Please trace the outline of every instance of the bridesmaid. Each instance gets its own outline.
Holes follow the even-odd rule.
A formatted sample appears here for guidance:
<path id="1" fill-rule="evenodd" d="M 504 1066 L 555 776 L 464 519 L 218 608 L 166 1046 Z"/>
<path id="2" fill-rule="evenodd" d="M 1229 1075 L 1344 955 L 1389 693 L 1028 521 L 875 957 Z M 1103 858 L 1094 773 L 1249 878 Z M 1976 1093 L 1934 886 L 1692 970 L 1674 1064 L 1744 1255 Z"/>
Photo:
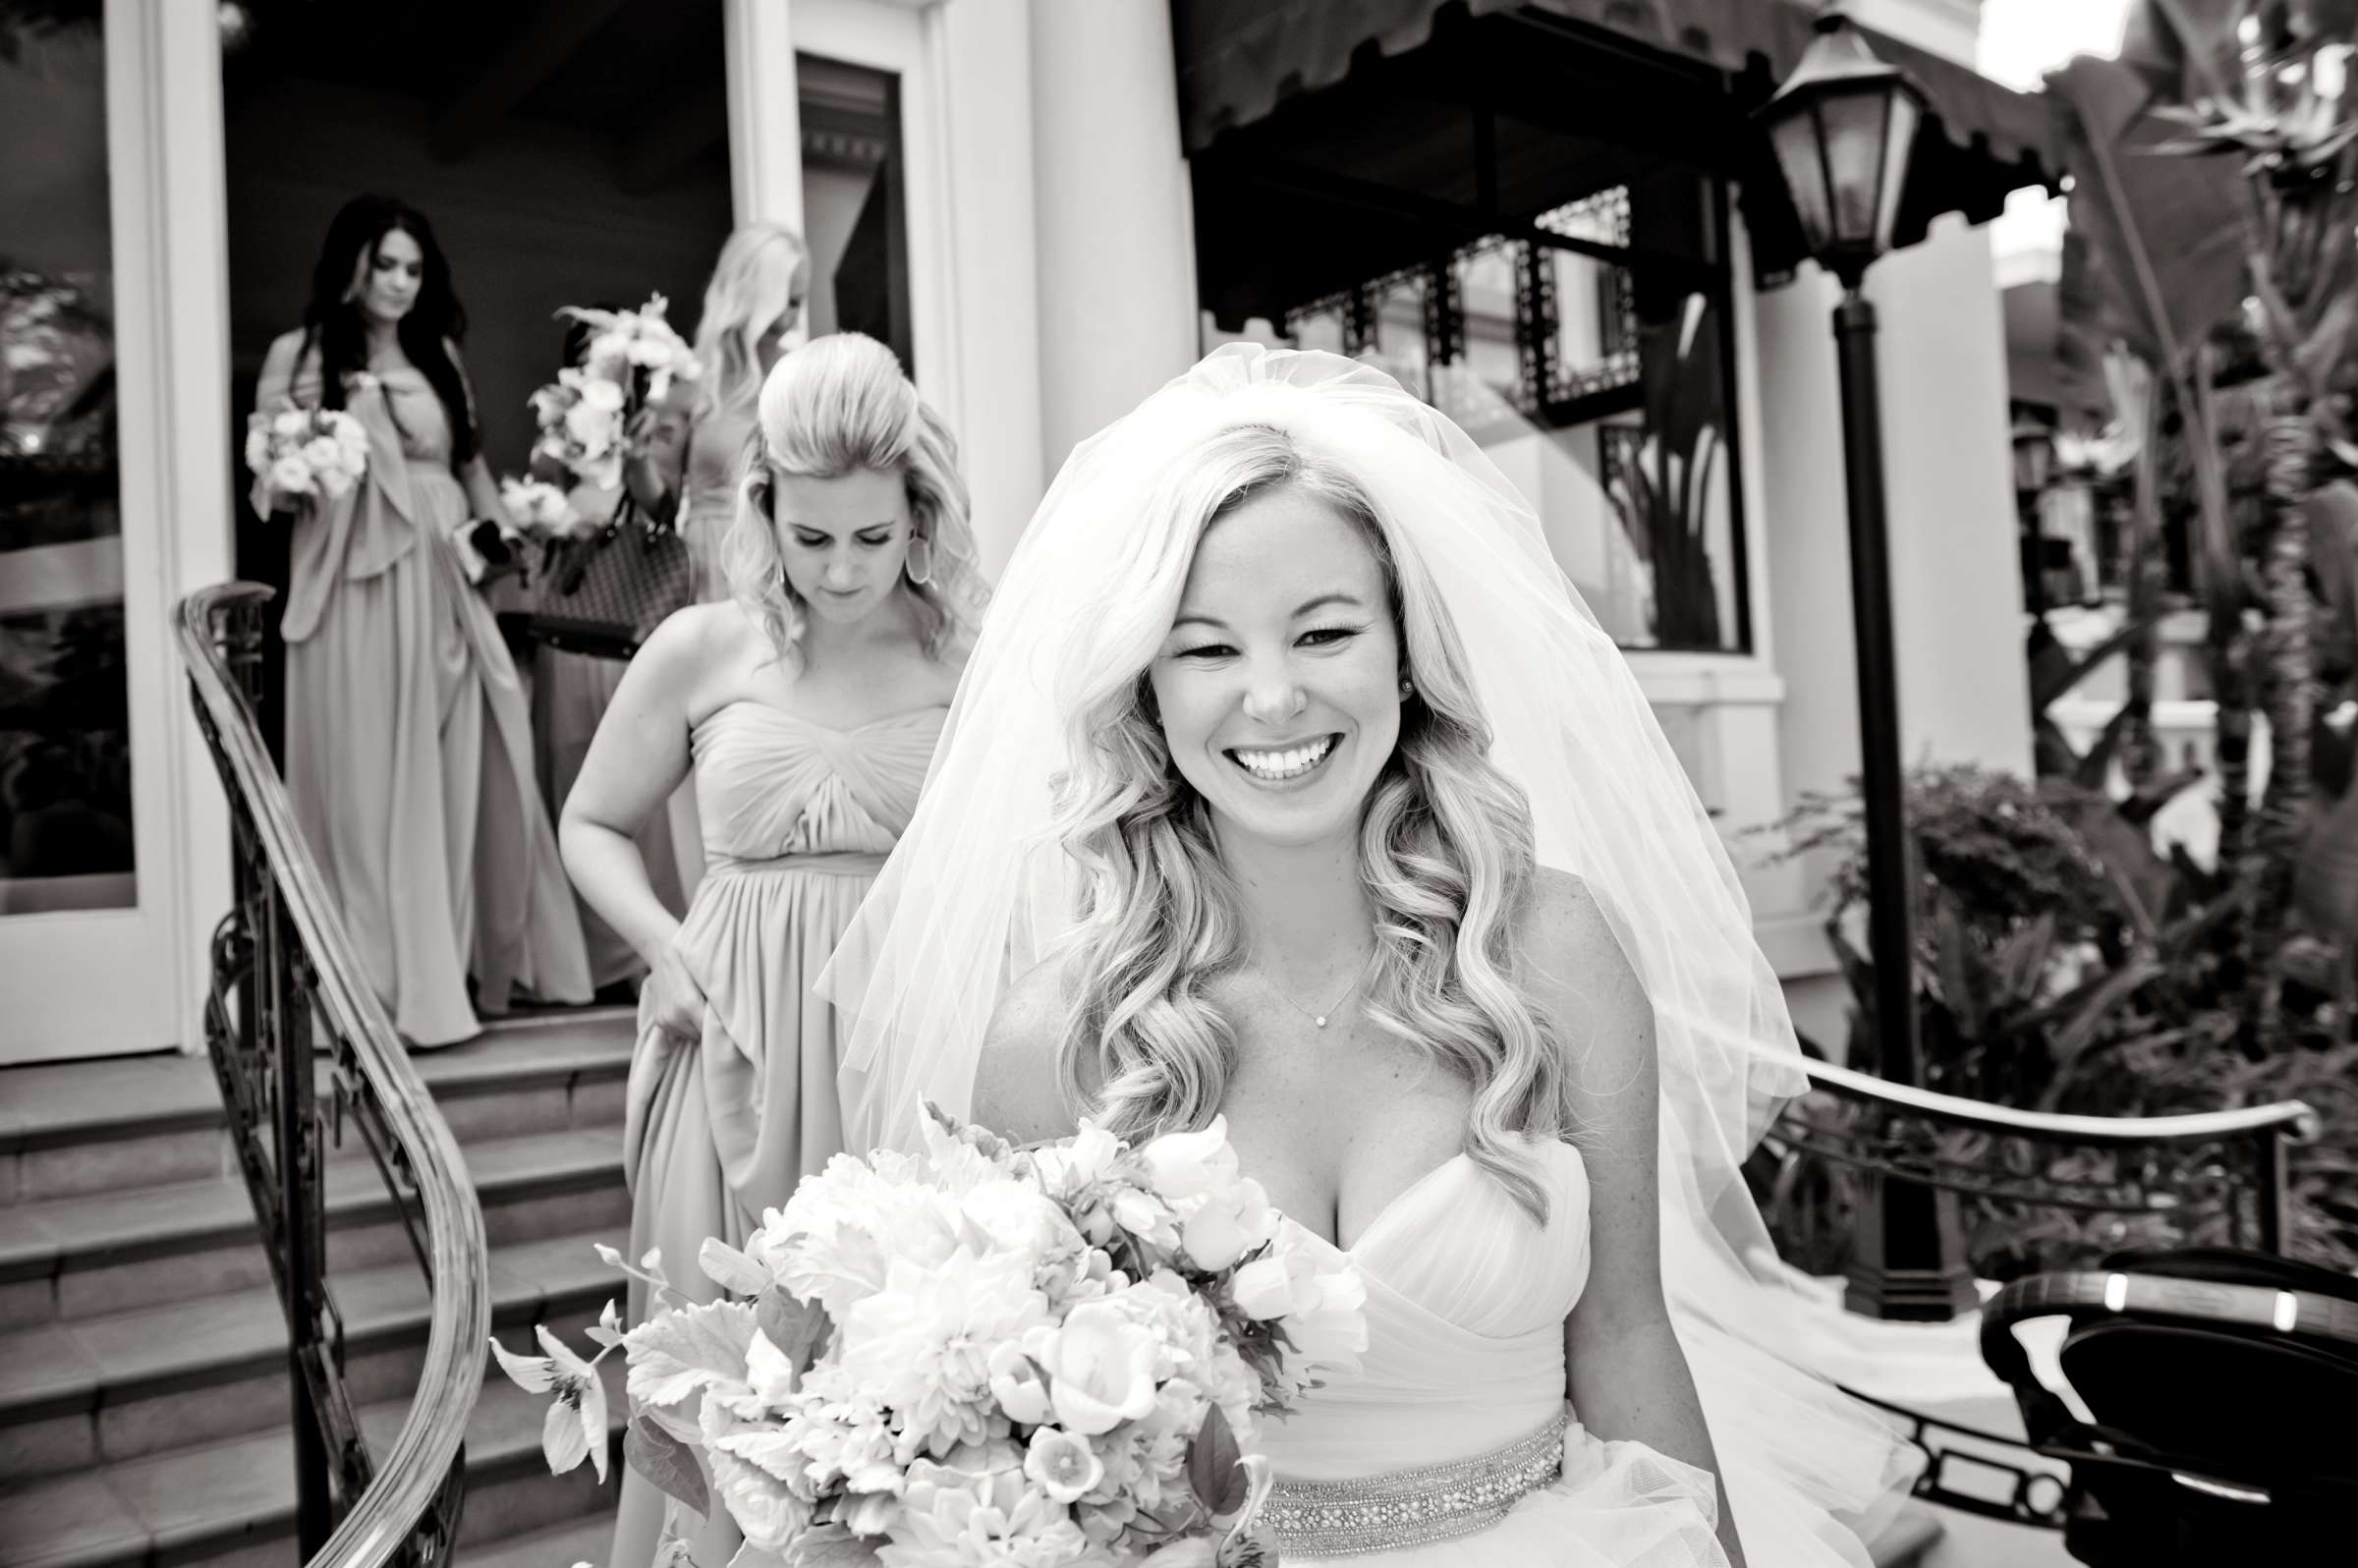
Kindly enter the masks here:
<path id="1" fill-rule="evenodd" d="M 413 1046 L 448 1045 L 479 1033 L 477 1013 L 503 1014 L 520 993 L 547 1002 L 586 1002 L 590 992 L 583 938 L 535 783 L 527 700 L 480 586 L 492 564 L 508 522 L 479 448 L 473 402 L 457 353 L 465 322 L 447 263 L 423 216 L 396 200 L 366 195 L 350 200 L 329 225 L 301 327 L 272 343 L 258 380 L 256 406 L 347 409 L 371 437 L 366 478 L 347 495 L 299 510 L 292 527 L 290 585 L 280 630 L 287 646 L 286 774 L 295 811 L 372 985 Z M 253 504 L 267 517 L 278 500 L 257 480 Z"/>
<path id="2" fill-rule="evenodd" d="M 677 522 L 695 560 L 698 602 L 727 599 L 731 590 L 721 563 L 721 545 L 737 505 L 737 466 L 755 424 L 757 398 L 770 369 L 801 333 L 809 277 L 808 249 L 796 232 L 778 223 L 755 222 L 738 227 L 725 242 L 707 285 L 693 346 L 703 372 L 694 383 L 680 383 L 691 395 L 686 406 L 659 412 L 646 452 L 624 467 L 625 483 L 641 508 L 658 519 Z"/>
<path id="3" fill-rule="evenodd" d="M 740 225 L 725 242 L 706 287 L 694 345 L 703 373 L 693 383 L 681 383 L 686 401 L 648 415 L 649 438 L 624 470 L 624 483 L 644 513 L 676 524 L 691 549 L 697 602 L 709 604 L 731 595 L 721 562 L 721 543 L 736 510 L 738 465 L 754 425 L 756 400 L 767 373 L 792 344 L 801 340 L 810 270 L 808 248 L 796 231 L 771 221 Z M 701 833 L 693 792 L 683 790 L 667 807 L 681 890 L 692 897 L 702 873 Z"/>
<path id="4" fill-rule="evenodd" d="M 851 333 L 821 338 L 780 362 L 760 389 L 756 431 L 724 553 L 732 600 L 686 609 L 664 622 L 630 664 L 563 812 L 565 862 L 583 895 L 649 965 L 630 1086 L 624 1156 L 634 1198 L 630 1255 L 657 1247 L 672 1283 L 701 1301 L 719 1294 L 695 1262 L 706 1236 L 741 1245 L 761 1214 L 841 1148 L 837 1020 L 811 988 L 913 810 L 984 598 L 951 436 L 879 342 Z M 662 908 L 630 834 L 692 772 L 709 868 L 682 924 Z M 643 1568 L 654 1558 L 662 1495 L 627 1472 L 610 1568 Z M 725 1563 L 735 1542 L 700 1540 L 697 1560 Z M 633 1282 L 629 1320 L 645 1317 L 646 1290 Z"/>
<path id="5" fill-rule="evenodd" d="M 543 799 L 552 816 L 559 815 L 586 759 L 590 744 L 626 669 L 624 661 L 541 645 L 533 651 L 532 706 L 535 754 Z M 584 902 L 578 907 L 597 1000 L 629 1000 L 646 971 L 636 951 Z M 686 909 L 669 822 L 650 818 L 635 836 L 655 894 L 674 913 Z M 620 504 L 623 489 L 581 480 L 573 485 L 567 497 L 577 515 L 603 524 Z M 588 326 L 576 321 L 566 334 L 561 364 L 577 364 L 589 337 Z"/>

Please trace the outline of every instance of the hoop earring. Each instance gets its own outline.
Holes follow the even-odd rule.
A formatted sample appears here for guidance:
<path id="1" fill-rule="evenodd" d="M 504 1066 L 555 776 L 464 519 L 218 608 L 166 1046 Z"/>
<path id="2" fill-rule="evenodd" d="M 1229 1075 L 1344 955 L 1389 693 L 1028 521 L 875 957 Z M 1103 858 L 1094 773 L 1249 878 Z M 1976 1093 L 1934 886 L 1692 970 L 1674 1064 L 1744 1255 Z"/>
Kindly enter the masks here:
<path id="1" fill-rule="evenodd" d="M 904 570 L 908 580 L 913 586 L 922 587 L 929 585 L 933 581 L 934 563 L 931 541 L 927 535 L 913 534 L 905 555 Z"/>

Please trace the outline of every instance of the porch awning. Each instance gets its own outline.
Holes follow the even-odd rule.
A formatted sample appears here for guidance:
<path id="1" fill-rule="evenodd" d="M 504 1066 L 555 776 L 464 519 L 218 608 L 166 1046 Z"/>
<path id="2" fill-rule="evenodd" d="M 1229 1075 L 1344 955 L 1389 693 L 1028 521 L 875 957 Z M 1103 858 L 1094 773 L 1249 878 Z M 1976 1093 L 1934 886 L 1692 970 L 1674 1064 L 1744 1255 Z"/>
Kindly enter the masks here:
<path id="1" fill-rule="evenodd" d="M 1675 159 L 1741 182 L 1757 270 L 1767 277 L 1790 270 L 1801 256 L 1800 235 L 1765 145 L 1746 118 L 1792 70 L 1811 40 L 1815 10 L 1794 0 L 1171 0 L 1183 140 L 1203 195 L 1219 199 L 1224 179 L 1260 180 L 1259 169 L 1319 166 L 1346 174 L 1363 197 L 1385 187 L 1409 201 L 1459 200 L 1478 184 L 1503 200 L 1506 216 L 1524 218 L 1598 188 L 1600 149 L 1616 148 L 1626 163 Z M 2063 168 L 2045 100 L 2009 89 L 1944 58 L 1871 31 L 1876 51 L 1910 74 L 1933 101 L 1898 225 L 1902 245 L 1921 239 L 1934 216 L 1956 209 L 1977 222 L 1995 216 L 2012 189 L 2057 182 Z M 1517 156 L 1528 175 L 1554 165 L 1560 174 L 1500 192 L 1463 168 L 1477 140 L 1462 122 L 1497 112 L 1514 123 L 1505 142 L 1486 127 L 1479 145 Z M 1294 286 L 1206 275 L 1206 303 L 1225 314 L 1271 304 Z M 1430 111 L 1442 99 L 1462 112 L 1458 126 Z"/>

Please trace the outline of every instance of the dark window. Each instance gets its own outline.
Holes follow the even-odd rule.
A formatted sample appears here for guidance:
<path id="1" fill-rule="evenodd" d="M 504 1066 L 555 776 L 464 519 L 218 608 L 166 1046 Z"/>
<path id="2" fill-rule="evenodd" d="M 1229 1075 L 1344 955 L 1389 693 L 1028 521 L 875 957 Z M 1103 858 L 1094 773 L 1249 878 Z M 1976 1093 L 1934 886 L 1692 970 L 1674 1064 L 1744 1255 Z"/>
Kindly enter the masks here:
<path id="1" fill-rule="evenodd" d="M 1726 190 L 1720 182 L 1683 169 L 1657 169 L 1545 212 L 1522 232 L 1481 238 L 1432 264 L 1397 270 L 1291 311 L 1281 328 L 1297 345 L 1375 359 L 1467 428 L 1535 506 L 1557 560 L 1622 647 L 1745 652 L 1750 644 L 1735 408 Z"/>

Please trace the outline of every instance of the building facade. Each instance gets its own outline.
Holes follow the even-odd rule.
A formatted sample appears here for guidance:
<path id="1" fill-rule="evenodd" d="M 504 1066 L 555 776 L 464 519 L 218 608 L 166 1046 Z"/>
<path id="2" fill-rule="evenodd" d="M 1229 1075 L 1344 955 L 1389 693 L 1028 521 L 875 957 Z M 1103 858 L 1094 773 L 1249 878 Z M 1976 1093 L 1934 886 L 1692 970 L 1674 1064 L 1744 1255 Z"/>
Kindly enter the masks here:
<path id="1" fill-rule="evenodd" d="M 1753 831 L 1856 773 L 1858 750 L 1830 281 L 1762 253 L 1790 241 L 1766 218 L 1758 168 L 1719 151 L 1807 21 L 1757 30 L 1786 0 L 1331 5 L 1355 27 L 1330 81 L 1296 71 L 1262 103 L 1218 61 L 1257 9 L 1207 0 L 631 0 L 567 8 L 483 3 L 484 46 L 415 60 L 354 21 L 332 35 L 269 0 L 91 0 L 87 22 L 21 36 L 0 58 L 9 109 L 71 132 L 66 156 L 0 153 L 0 264 L 82 301 L 116 389 L 100 506 L 58 528 L 0 533 L 0 624 L 49 708 L 18 702 L 16 750 L 3 756 L 14 849 L 0 887 L 0 1063 L 184 1046 L 196 1041 L 210 933 L 229 899 L 228 821 L 170 649 L 172 604 L 268 555 L 241 505 L 235 437 L 263 347 L 300 309 L 310 248 L 343 195 L 386 187 L 432 212 L 477 323 L 468 350 L 495 468 L 521 462 L 524 394 L 555 365 L 554 304 L 623 303 L 653 287 L 689 308 L 730 223 L 774 218 L 806 231 L 815 252 L 812 330 L 858 324 L 891 340 L 959 436 L 986 564 L 1000 566 L 1068 450 L 1230 335 L 1363 351 L 1478 399 L 1467 418 L 1542 512 L 1563 565 L 1615 631 L 1745 874 L 1761 934 L 1809 1035 L 1838 1046 L 1844 1006 L 1813 895 L 1824 867 L 1764 864 L 1773 844 Z M 1881 311 L 1895 605 L 1908 756 L 2029 766 L 2001 308 L 1984 217 L 2042 166 L 2006 134 L 2022 117 L 1970 83 L 1977 0 L 1874 0 L 1853 12 L 1944 80 L 1945 150 L 1964 195 L 1870 275 Z M 1529 104 L 1474 105 L 1498 140 L 1434 174 L 1403 131 L 1394 166 L 1272 192 L 1231 176 L 1317 164 L 1321 128 L 1364 149 L 1397 130 L 1405 81 L 1490 80 L 1462 70 L 1508 26 L 1531 28 L 1591 85 L 1661 72 L 1719 115 L 1710 145 L 1678 145 L 1646 106 L 1594 98 L 1562 122 L 1541 79 Z M 1632 479 L 1663 472 L 1659 365 L 1705 376 L 1712 474 L 1677 524 L 1699 544 L 1682 592 L 1659 545 L 1633 546 Z M 28 780 L 60 724 L 113 758 L 104 781 L 73 783 L 119 831 L 85 830 L 84 860 L 40 855 L 72 826 Z M 60 650 L 93 635 L 114 650 L 96 679 L 115 705 L 56 719 Z M 1285 226 L 1358 197 L 1373 216 L 1318 251 Z M 1441 206 L 1432 182 L 1460 178 L 1496 232 Z M 402 90 L 415 72 L 448 72 L 429 98 Z M 1565 137 L 1602 160 L 1583 175 Z"/>

